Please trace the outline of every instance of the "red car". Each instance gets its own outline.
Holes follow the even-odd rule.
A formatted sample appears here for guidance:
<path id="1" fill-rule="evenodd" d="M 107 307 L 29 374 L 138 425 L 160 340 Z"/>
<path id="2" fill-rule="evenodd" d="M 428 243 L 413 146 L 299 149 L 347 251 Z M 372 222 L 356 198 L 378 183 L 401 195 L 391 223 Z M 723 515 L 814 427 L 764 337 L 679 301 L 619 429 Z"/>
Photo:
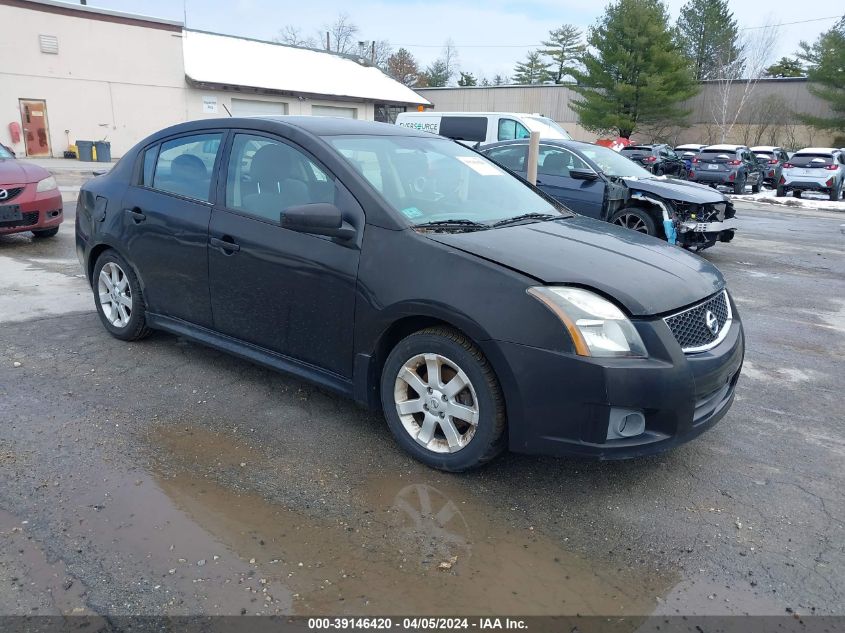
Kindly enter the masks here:
<path id="1" fill-rule="evenodd" d="M 4 146 L 0 145 L 0 235 L 29 231 L 37 238 L 55 236 L 63 219 L 63 207 L 62 200 L 55 178 L 45 169 L 36 165 L 16 160 L 13 154 Z"/>

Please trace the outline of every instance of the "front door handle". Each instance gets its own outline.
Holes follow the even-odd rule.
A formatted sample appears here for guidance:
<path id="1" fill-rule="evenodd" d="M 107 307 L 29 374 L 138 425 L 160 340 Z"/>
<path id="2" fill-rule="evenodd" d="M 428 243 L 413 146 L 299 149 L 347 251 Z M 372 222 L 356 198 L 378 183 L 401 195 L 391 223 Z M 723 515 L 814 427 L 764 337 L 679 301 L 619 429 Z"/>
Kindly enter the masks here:
<path id="1" fill-rule="evenodd" d="M 125 213 L 130 216 L 137 225 L 146 220 L 146 215 L 138 209 L 126 209 Z"/>
<path id="2" fill-rule="evenodd" d="M 218 238 L 210 238 L 209 242 L 211 246 L 219 248 L 229 255 L 240 250 L 240 245 L 236 244 L 230 236 L 224 236 L 222 239 Z"/>

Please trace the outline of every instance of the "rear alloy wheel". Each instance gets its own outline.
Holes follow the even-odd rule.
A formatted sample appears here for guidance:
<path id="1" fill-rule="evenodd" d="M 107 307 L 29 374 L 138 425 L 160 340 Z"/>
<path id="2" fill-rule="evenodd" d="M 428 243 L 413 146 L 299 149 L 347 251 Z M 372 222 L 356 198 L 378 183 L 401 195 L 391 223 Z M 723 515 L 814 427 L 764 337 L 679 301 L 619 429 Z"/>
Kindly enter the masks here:
<path id="1" fill-rule="evenodd" d="M 35 238 L 48 238 L 56 236 L 59 230 L 59 227 L 54 227 L 54 228 L 39 230 L 33 230 L 32 233 Z"/>
<path id="2" fill-rule="evenodd" d="M 401 341 L 390 354 L 383 369 L 381 390 L 384 413 L 391 431 L 400 445 L 414 457 L 430 466 L 447 471 L 461 471 L 476 467 L 495 457 L 504 447 L 505 409 L 500 387 L 491 367 L 479 349 L 459 332 L 446 328 L 430 328 L 411 335 Z"/>
<path id="3" fill-rule="evenodd" d="M 620 210 L 611 217 L 610 222 L 616 225 L 649 235 L 656 236 L 657 232 L 654 220 L 646 210 L 638 207 L 631 207 Z"/>
<path id="4" fill-rule="evenodd" d="M 128 341 L 137 340 L 148 335 L 150 331 L 146 326 L 145 315 L 146 308 L 139 282 L 132 269 L 126 261 L 114 251 L 106 251 L 97 261 L 94 272 L 93 285 L 96 306 L 101 320 L 109 333 L 119 339 Z"/>

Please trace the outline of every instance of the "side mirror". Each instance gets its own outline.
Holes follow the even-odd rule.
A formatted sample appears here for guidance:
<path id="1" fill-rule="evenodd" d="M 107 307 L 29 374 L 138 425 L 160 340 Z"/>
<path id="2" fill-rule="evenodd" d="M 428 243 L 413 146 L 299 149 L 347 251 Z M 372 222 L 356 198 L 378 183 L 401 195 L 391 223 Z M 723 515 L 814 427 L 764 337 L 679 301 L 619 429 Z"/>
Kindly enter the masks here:
<path id="1" fill-rule="evenodd" d="M 574 179 L 581 180 L 593 181 L 598 179 L 598 174 L 594 171 L 590 169 L 582 169 L 574 168 L 569 170 L 569 176 Z"/>
<path id="2" fill-rule="evenodd" d="M 353 238 L 356 234 L 355 228 L 343 220 L 341 211 L 335 205 L 326 203 L 315 203 L 289 207 L 280 213 L 280 222 L 282 227 L 298 232 L 329 236 L 347 240 Z"/>

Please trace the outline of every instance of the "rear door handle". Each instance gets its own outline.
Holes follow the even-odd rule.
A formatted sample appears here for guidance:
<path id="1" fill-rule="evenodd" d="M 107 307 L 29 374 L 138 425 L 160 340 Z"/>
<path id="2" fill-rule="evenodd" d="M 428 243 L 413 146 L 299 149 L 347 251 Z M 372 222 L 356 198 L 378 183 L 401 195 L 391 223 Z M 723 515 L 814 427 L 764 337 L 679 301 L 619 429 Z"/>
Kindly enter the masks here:
<path id="1" fill-rule="evenodd" d="M 218 238 L 210 238 L 209 242 L 211 246 L 218 248 L 229 254 L 236 252 L 240 250 L 240 245 L 236 244 L 232 238 L 228 236 L 224 236 L 222 239 Z"/>
<path id="2" fill-rule="evenodd" d="M 126 209 L 125 213 L 130 216 L 135 223 L 138 224 L 146 220 L 146 215 L 137 209 Z"/>

